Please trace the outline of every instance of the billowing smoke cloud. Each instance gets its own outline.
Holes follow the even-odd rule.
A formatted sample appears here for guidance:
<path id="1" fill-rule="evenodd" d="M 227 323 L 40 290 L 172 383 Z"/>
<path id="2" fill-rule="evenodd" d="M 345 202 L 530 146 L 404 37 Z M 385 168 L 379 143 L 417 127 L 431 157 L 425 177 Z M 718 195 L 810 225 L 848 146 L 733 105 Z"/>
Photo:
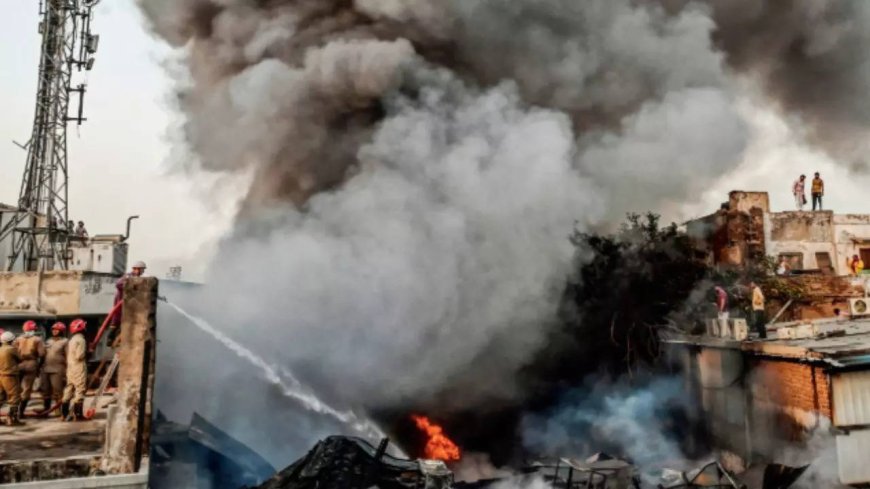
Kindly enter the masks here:
<path id="1" fill-rule="evenodd" d="M 750 54 L 722 30 L 750 26 L 704 4 L 669 1 L 641 3 L 628 0 L 463 1 L 459 0 L 139 0 L 156 33 L 182 50 L 189 70 L 179 85 L 179 106 L 186 118 L 185 135 L 200 171 L 254 173 L 234 234 L 226 239 L 199 305 L 220 327 L 276 362 L 290 367 L 331 399 L 371 407 L 393 407 L 411 401 L 449 409 L 513 399 L 523 394 L 517 374 L 546 340 L 573 251 L 566 239 L 572 228 L 607 224 L 627 211 L 695 199 L 704 188 L 739 164 L 748 137 L 745 123 L 734 107 L 738 94 L 729 66 L 759 74 L 779 101 L 790 100 L 773 75 L 778 59 L 743 60 Z M 812 116 L 814 106 L 783 103 L 785 107 Z M 827 54 L 839 44 L 833 40 L 811 52 Z M 829 15 L 819 15 L 817 25 L 828 25 Z M 805 2 L 788 2 L 799 12 Z"/>
<path id="2" fill-rule="evenodd" d="M 829 150 L 840 162 L 855 167 L 867 168 L 867 133 L 870 126 L 870 101 L 866 95 L 870 82 L 870 54 L 865 48 L 870 40 L 870 4 L 860 0 L 837 1 L 833 0 L 814 1 L 810 0 L 768 1 L 739 0 L 726 2 L 709 1 L 717 27 L 714 36 L 716 44 L 726 52 L 729 64 L 739 71 L 748 73 L 758 79 L 765 90 L 784 111 L 798 117 L 809 141 Z M 673 3 L 691 3 L 682 0 Z"/>

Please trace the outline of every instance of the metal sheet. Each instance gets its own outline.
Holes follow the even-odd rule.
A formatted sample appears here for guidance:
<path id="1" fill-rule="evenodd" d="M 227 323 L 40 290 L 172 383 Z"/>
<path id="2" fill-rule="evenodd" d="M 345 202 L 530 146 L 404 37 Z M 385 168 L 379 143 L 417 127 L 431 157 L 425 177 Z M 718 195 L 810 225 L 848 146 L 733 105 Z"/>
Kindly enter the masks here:
<path id="1" fill-rule="evenodd" d="M 833 393 L 834 425 L 842 426 L 870 425 L 870 371 L 858 371 L 839 374 L 833 377 Z"/>
<path id="2" fill-rule="evenodd" d="M 844 484 L 861 484 L 870 483 L 870 464 L 867 463 L 868 453 L 870 453 L 870 430 L 858 430 L 850 432 L 848 435 L 840 435 L 836 437 L 837 452 L 840 482 Z"/>

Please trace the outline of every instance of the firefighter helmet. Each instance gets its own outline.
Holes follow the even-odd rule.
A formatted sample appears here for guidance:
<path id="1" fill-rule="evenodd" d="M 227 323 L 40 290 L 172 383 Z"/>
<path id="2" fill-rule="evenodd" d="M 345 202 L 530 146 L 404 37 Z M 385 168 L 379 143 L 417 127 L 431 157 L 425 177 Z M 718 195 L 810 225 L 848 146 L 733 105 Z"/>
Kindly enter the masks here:
<path id="1" fill-rule="evenodd" d="M 82 319 L 76 319 L 70 323 L 70 333 L 74 334 L 82 332 L 86 329 L 87 323 Z"/>
<path id="2" fill-rule="evenodd" d="M 11 332 L 6 331 L 0 335 L 0 342 L 5 343 L 10 343 L 15 340 L 15 335 Z"/>
<path id="3" fill-rule="evenodd" d="M 51 330 L 54 331 L 59 331 L 63 332 L 66 331 L 66 325 L 62 322 L 57 322 L 52 326 Z"/>
<path id="4" fill-rule="evenodd" d="M 23 331 L 28 332 L 33 332 L 37 330 L 37 326 L 35 322 L 31 320 L 29 320 L 24 323 L 23 327 Z"/>

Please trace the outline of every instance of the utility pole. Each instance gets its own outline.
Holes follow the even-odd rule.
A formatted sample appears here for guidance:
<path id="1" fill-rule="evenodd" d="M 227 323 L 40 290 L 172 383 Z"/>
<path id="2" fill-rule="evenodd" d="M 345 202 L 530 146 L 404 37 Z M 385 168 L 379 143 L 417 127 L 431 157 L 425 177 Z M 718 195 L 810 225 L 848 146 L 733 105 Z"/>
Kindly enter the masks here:
<path id="1" fill-rule="evenodd" d="M 39 4 L 40 21 L 39 32 L 42 36 L 36 104 L 31 138 L 25 147 L 28 152 L 18 202 L 18 213 L 0 231 L 0 242 L 11 237 L 12 243 L 7 269 L 28 271 L 68 269 L 70 236 L 74 231 L 68 228 L 68 188 L 67 127 L 69 122 L 80 124 L 86 120 L 83 115 L 83 106 L 86 84 L 73 85 L 73 73 L 92 70 L 100 37 L 91 33 L 92 10 L 100 0 L 41 0 Z M 70 99 L 77 99 L 77 110 L 70 115 Z"/>

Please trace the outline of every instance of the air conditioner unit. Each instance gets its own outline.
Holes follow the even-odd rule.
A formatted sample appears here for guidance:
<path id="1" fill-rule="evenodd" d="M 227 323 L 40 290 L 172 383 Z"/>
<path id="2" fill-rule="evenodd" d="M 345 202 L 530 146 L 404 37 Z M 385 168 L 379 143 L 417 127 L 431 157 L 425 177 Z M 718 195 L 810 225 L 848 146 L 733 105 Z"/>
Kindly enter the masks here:
<path id="1" fill-rule="evenodd" d="M 858 316 L 865 316 L 870 314 L 870 298 L 850 298 L 850 312 L 853 317 Z"/>

